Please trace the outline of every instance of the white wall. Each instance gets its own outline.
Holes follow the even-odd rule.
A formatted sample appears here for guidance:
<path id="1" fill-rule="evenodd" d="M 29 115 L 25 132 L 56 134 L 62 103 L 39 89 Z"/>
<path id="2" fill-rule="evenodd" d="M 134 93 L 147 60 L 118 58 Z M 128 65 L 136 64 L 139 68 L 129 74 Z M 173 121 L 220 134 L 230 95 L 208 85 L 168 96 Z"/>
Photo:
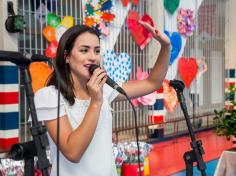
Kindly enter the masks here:
<path id="1" fill-rule="evenodd" d="M 225 64 L 226 62 L 226 68 L 236 68 L 236 32 L 236 18 L 235 20 L 236 14 L 236 1 L 234 0 L 229 0 L 228 3 L 227 11 L 226 11 L 228 18 L 227 23 L 229 24 L 227 25 L 226 26 L 226 59 Z"/>

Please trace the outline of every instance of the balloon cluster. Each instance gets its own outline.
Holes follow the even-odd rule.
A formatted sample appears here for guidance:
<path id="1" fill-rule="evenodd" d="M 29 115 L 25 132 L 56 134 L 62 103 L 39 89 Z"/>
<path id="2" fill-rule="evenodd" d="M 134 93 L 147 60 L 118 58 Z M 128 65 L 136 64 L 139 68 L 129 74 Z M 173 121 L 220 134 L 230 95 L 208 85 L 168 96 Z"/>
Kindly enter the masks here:
<path id="1" fill-rule="evenodd" d="M 119 167 L 125 162 L 126 163 L 137 163 L 138 161 L 138 154 L 137 143 L 135 142 L 125 142 L 123 143 L 113 144 L 113 154 L 114 152 L 116 166 Z M 148 155 L 152 148 L 152 145 L 143 142 L 139 142 L 140 152 L 140 158 L 141 162 L 144 162 L 144 158 Z"/>
<path id="2" fill-rule="evenodd" d="M 194 29 L 195 31 L 196 26 L 194 22 L 194 12 L 192 10 L 188 9 L 186 9 L 180 8 L 178 12 L 177 20 L 178 22 L 178 29 L 181 34 L 187 37 L 192 36 L 193 34 Z"/>
<path id="3" fill-rule="evenodd" d="M 97 28 L 100 32 L 101 33 L 106 36 L 109 35 L 109 29 L 108 27 L 115 17 L 115 14 L 112 13 L 112 7 L 113 5 L 112 0 L 99 0 L 98 5 L 95 7 L 93 4 L 95 3 L 91 0 L 89 0 L 85 5 L 85 13 L 84 24 L 88 26 Z"/>
<path id="4" fill-rule="evenodd" d="M 43 36 L 48 40 L 46 41 L 50 42 L 47 48 L 46 47 L 45 55 L 50 58 L 55 58 L 58 45 L 58 43 L 61 37 L 66 30 L 74 25 L 74 22 L 73 17 L 69 16 L 66 16 L 62 19 L 55 14 L 51 13 L 50 12 L 47 16 L 47 24 L 48 24 L 43 30 Z"/>

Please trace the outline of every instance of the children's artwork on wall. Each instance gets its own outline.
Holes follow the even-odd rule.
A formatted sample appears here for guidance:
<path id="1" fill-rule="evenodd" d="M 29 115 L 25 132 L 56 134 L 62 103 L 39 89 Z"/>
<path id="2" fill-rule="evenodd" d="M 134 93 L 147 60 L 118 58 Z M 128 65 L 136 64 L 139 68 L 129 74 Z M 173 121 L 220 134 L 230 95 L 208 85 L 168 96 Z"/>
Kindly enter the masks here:
<path id="1" fill-rule="evenodd" d="M 108 76 L 116 82 L 118 83 L 122 83 L 128 80 L 129 76 L 131 72 L 132 66 L 131 57 L 126 53 L 120 53 L 118 57 L 115 52 L 112 50 L 107 50 L 103 55 L 102 65 L 107 72 Z"/>
<path id="2" fill-rule="evenodd" d="M 170 14 L 174 14 L 174 13 L 177 9 L 179 5 L 179 2 L 181 1 L 177 0 L 164 0 L 164 7 Z"/>
<path id="3" fill-rule="evenodd" d="M 164 104 L 168 112 L 174 112 L 176 108 L 178 105 L 178 100 L 176 92 L 174 88 L 169 85 L 169 81 L 168 80 L 164 80 L 163 85 L 163 92 L 164 100 Z"/>
<path id="4" fill-rule="evenodd" d="M 46 63 L 42 62 L 33 62 L 35 63 L 31 63 L 29 69 L 31 75 L 32 81 L 32 85 L 34 93 L 41 88 L 44 87 L 47 80 L 49 76 L 52 72 L 52 70 Z"/>
<path id="5" fill-rule="evenodd" d="M 169 65 L 172 65 L 175 60 L 175 58 L 176 60 L 178 56 L 180 51 L 181 51 L 182 44 L 182 40 L 181 36 L 178 32 L 174 32 L 171 34 L 166 30 L 164 31 L 166 35 L 170 38 L 171 44 L 171 52 L 170 61 Z"/>
<path id="6" fill-rule="evenodd" d="M 156 101 L 156 91 L 147 95 L 136 98 L 137 99 L 132 99 L 132 101 L 135 107 L 136 105 L 136 107 L 140 104 L 145 105 L 143 106 L 150 105 L 154 105 L 154 104 Z M 148 73 L 144 71 L 143 73 L 142 68 L 140 65 L 137 69 L 136 76 L 136 80 L 142 80 L 146 79 L 149 75 Z M 132 80 L 131 81 L 132 83 Z"/>
<path id="7" fill-rule="evenodd" d="M 186 57 L 181 57 L 179 60 L 178 64 L 178 68 L 180 76 L 186 87 L 187 88 L 191 87 L 190 86 L 190 85 L 195 78 L 197 74 L 198 70 L 198 66 L 195 58 L 192 57 L 188 59 L 184 58 Z"/>
<path id="8" fill-rule="evenodd" d="M 115 17 L 115 15 L 112 11 L 113 4 L 112 0 L 100 0 L 97 5 L 98 6 L 94 6 L 94 4 L 92 0 L 90 0 L 86 2 L 84 9 L 85 9 L 85 13 L 84 24 L 88 26 L 97 28 L 100 32 L 106 36 L 109 34 L 109 27 L 110 23 L 114 21 Z"/>
<path id="9" fill-rule="evenodd" d="M 74 22 L 73 17 L 69 16 L 65 16 L 62 20 L 55 14 L 49 13 L 47 16 L 47 21 L 48 25 L 47 26 L 43 28 L 43 36 L 48 40 L 46 41 L 50 42 L 48 46 L 45 51 L 45 55 L 49 58 L 55 58 L 58 45 L 58 43 L 61 37 L 66 30 L 74 25 Z"/>
<path id="10" fill-rule="evenodd" d="M 190 9 L 186 9 L 180 8 L 178 12 L 177 18 L 178 24 L 178 29 L 181 34 L 182 35 L 186 37 L 192 36 L 194 31 L 196 27 L 194 20 L 194 11 Z"/>
<path id="11" fill-rule="evenodd" d="M 141 20 L 144 21 L 148 23 L 152 26 L 154 26 L 154 23 L 151 17 L 147 14 L 145 14 L 140 20 L 139 14 L 134 10 L 130 10 L 128 14 L 127 21 L 128 28 L 137 45 L 139 46 L 141 50 L 149 43 L 152 38 L 152 34 L 137 21 Z"/>
<path id="12" fill-rule="evenodd" d="M 127 7 L 130 1 L 131 3 L 131 0 L 122 0 L 122 3 L 124 7 Z M 132 3 L 137 6 L 139 2 L 139 0 L 132 0 Z"/>

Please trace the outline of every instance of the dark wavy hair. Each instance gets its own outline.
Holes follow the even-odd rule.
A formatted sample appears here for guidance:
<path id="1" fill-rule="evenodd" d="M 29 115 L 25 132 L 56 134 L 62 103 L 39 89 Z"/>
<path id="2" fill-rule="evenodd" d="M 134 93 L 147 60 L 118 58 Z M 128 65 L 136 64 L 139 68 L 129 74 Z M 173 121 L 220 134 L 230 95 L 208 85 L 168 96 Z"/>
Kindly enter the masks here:
<path id="1" fill-rule="evenodd" d="M 55 61 L 55 66 L 58 71 L 58 75 L 56 75 L 55 69 L 49 77 L 46 86 L 54 85 L 57 90 L 58 88 L 57 76 L 58 76 L 60 87 L 60 91 L 69 104 L 72 105 L 75 103 L 75 96 L 74 92 L 73 81 L 71 77 L 71 71 L 68 63 L 66 63 L 65 54 L 68 56 L 70 55 L 72 50 L 74 46 L 75 41 L 78 36 L 86 32 L 88 32 L 95 35 L 99 38 L 99 33 L 96 29 L 83 25 L 75 25 L 67 30 L 62 36 L 59 42 L 57 50 L 57 53 Z"/>

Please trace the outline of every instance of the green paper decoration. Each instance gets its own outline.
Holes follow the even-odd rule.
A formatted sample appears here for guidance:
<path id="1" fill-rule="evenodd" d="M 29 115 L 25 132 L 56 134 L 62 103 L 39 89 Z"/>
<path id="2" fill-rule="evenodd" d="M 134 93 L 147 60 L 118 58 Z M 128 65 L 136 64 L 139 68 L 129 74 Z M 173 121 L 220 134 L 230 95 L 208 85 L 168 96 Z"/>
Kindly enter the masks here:
<path id="1" fill-rule="evenodd" d="M 173 15 L 174 11 L 175 12 L 179 5 L 179 0 L 164 0 L 164 6 L 167 11 L 171 14 Z"/>
<path id="2" fill-rule="evenodd" d="M 87 15 L 91 16 L 94 15 L 94 7 L 90 4 L 86 4 L 87 14 Z"/>
<path id="3" fill-rule="evenodd" d="M 56 28 L 61 22 L 61 20 L 56 14 L 50 13 L 47 15 L 47 21 L 50 26 L 54 28 Z"/>

